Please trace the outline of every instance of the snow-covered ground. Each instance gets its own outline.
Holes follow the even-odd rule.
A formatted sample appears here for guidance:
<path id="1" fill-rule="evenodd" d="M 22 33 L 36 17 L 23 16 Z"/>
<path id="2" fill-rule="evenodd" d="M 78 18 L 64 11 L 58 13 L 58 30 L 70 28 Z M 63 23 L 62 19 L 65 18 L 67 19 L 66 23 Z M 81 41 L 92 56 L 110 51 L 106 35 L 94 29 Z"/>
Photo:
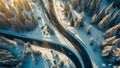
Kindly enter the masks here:
<path id="1" fill-rule="evenodd" d="M 85 44 L 87 46 L 84 46 L 91 57 L 92 60 L 94 65 L 94 68 L 102 68 L 102 63 L 103 65 L 104 61 L 101 57 L 101 53 L 100 46 L 101 42 L 105 39 L 101 36 L 104 34 L 93 26 L 91 24 L 92 30 L 91 28 L 91 33 L 89 36 L 87 33 L 87 29 L 90 24 L 92 18 L 86 15 L 85 16 L 84 27 L 79 29 L 77 29 L 73 27 L 70 26 L 69 21 L 65 17 L 63 11 L 64 4 L 62 0 L 53 0 L 54 2 L 54 4 L 55 10 L 61 25 L 72 35 L 77 38 Z M 81 58 L 76 50 L 68 40 L 62 35 L 58 32 L 56 28 L 52 25 L 47 17 L 45 12 L 42 6 L 40 5 L 39 0 L 33 0 L 36 2 L 32 2 L 32 0 L 28 0 L 31 5 L 32 11 L 38 23 L 38 26 L 34 30 L 30 32 L 18 33 L 14 32 L 11 30 L 8 31 L 0 30 L 0 32 L 3 32 L 20 36 L 27 37 L 39 40 L 47 41 L 59 44 L 66 47 L 75 53 L 79 58 L 80 61 L 81 59 Z M 28 67 L 30 68 L 34 68 L 32 67 L 38 68 L 40 66 L 42 68 L 47 68 L 52 65 L 55 66 L 53 61 L 55 60 L 59 62 L 62 61 L 64 61 L 66 66 L 69 68 L 72 66 L 72 68 L 74 68 L 72 61 L 71 61 L 64 55 L 58 52 L 48 49 L 46 49 L 35 46 L 32 45 L 33 52 L 34 51 L 38 51 L 42 53 L 42 56 L 34 56 L 34 58 L 38 58 L 35 60 L 40 60 L 37 63 L 32 60 L 33 58 L 33 55 L 30 55 L 24 60 L 25 64 L 24 63 L 25 67 L 24 68 Z M 52 34 L 48 32 L 47 33 L 45 28 L 44 28 L 46 25 L 53 31 L 54 35 L 50 35 Z M 72 10 L 72 13 L 74 17 L 80 18 L 80 14 L 78 13 L 74 10 Z M 107 0 L 103 0 L 100 7 L 108 6 L 109 4 L 109 3 L 105 1 Z M 16 49 L 10 49 L 11 52 L 15 52 L 15 53 L 19 59 L 20 55 Z M 20 46 L 18 46 L 18 51 L 22 53 L 24 50 L 24 48 Z M 48 9 L 48 0 L 43 0 L 47 9 Z M 90 42 L 92 38 L 94 41 L 94 43 L 91 47 Z M 8 2 L 6 4 L 7 7 L 7 4 L 11 4 L 13 6 L 12 0 Z M 57 58 L 53 55 L 55 55 L 58 54 L 59 58 L 57 56 Z M 53 53 L 50 52 L 52 51 Z M 26 11 L 25 13 L 27 13 Z M 29 16 L 29 13 L 28 14 Z M 45 34 L 44 32 L 45 31 Z"/>
<path id="2" fill-rule="evenodd" d="M 29 32 L 19 33 L 14 32 L 11 30 L 6 31 L 2 30 L 0 30 L 0 32 L 2 32 L 15 35 L 20 36 L 27 37 L 39 40 L 47 41 L 59 44 L 61 44 L 61 45 L 66 47 L 72 51 L 78 56 L 79 60 L 81 60 L 81 58 L 78 54 L 77 50 L 73 47 L 69 41 L 56 30 L 57 29 L 53 27 L 50 23 L 50 22 L 47 17 L 44 11 L 44 10 L 41 5 L 37 2 L 35 3 L 31 1 L 33 0 L 29 0 L 30 3 L 32 8 L 32 12 L 34 13 L 34 17 L 37 19 L 38 19 L 38 24 L 37 29 L 36 27 L 33 31 Z M 44 32 L 44 29 L 40 29 L 44 26 L 47 25 L 51 28 L 50 29 L 54 31 L 54 35 L 52 35 L 49 33 L 45 35 L 44 36 L 43 30 Z M 63 55 L 62 57 L 64 58 L 60 58 L 66 61 L 65 65 L 66 64 L 68 63 L 66 57 L 65 59 Z M 25 60 L 29 62 L 29 61 L 33 61 L 28 59 L 32 58 L 29 56 L 29 58 Z M 10 1 L 6 3 L 11 4 L 13 3 Z M 40 50 L 42 50 L 46 52 L 47 53 L 47 51 L 40 48 Z M 33 63 L 28 64 L 31 65 L 35 66 L 33 64 Z M 46 56 L 50 56 L 51 55 L 50 54 L 46 55 Z M 36 47 L 33 46 L 33 48 L 36 48 Z M 40 18 L 39 20 L 38 18 L 39 16 Z M 37 49 L 36 50 L 39 48 L 38 46 Z M 43 0 L 45 1 L 47 0 Z M 49 50 L 48 52 L 49 54 Z M 48 57 L 50 58 L 52 57 Z M 41 62 L 43 62 L 42 60 Z"/>
<path id="3" fill-rule="evenodd" d="M 69 22 L 64 15 L 63 10 L 64 5 L 63 1 L 57 0 L 55 0 L 54 3 L 54 5 L 55 11 L 58 17 L 57 18 L 59 19 L 60 23 L 69 33 L 77 38 L 83 42 L 86 46 L 85 46 L 87 51 L 91 57 L 92 60 L 94 65 L 94 68 L 102 68 L 102 63 L 103 65 L 104 61 L 101 57 L 101 53 L 100 46 L 101 42 L 105 39 L 102 37 L 103 33 L 104 32 L 102 32 L 94 27 L 94 26 L 91 25 L 92 26 L 91 33 L 89 36 L 87 33 L 87 28 L 90 24 L 91 20 L 91 18 L 89 16 L 85 15 L 85 20 L 84 22 L 85 26 L 83 28 L 77 29 L 73 27 L 72 28 L 69 24 Z M 75 11 L 76 10 L 72 10 L 72 14 L 75 14 L 72 16 L 78 17 L 76 18 L 80 18 L 80 14 Z M 107 2 L 103 0 L 102 5 L 101 3 L 101 7 L 110 5 L 105 3 L 107 3 Z M 90 44 L 90 39 L 93 38 L 95 43 L 94 44 L 92 47 Z"/>
<path id="4" fill-rule="evenodd" d="M 29 0 L 30 4 L 31 4 L 32 12 L 33 12 L 36 19 L 38 19 L 38 24 L 37 28 L 36 28 L 32 31 L 29 32 L 17 33 L 11 30 L 3 31 L 5 30 L 0 30 L 0 32 L 4 32 L 10 34 L 15 34 L 15 35 L 27 37 L 39 40 L 47 41 L 55 43 L 64 45 L 68 47 L 71 47 L 71 49 L 75 49 L 74 48 L 65 37 L 60 34 L 56 29 L 56 28 L 53 27 L 51 23 L 50 25 L 50 22 L 46 15 L 46 13 L 45 13 L 43 8 L 42 7 L 39 3 L 40 2 L 35 1 L 37 2 L 32 2 L 32 0 Z M 46 25 L 47 25 L 51 28 L 50 29 L 54 32 L 54 35 L 49 34 L 51 33 L 45 34 L 43 33 L 44 29 L 41 28 Z M 9 2 L 6 3 L 12 4 L 10 0 Z M 40 17 L 40 19 L 37 18 Z"/>
<path id="5" fill-rule="evenodd" d="M 8 50 L 11 54 L 12 52 L 13 57 L 14 55 L 17 60 L 15 61 L 20 61 L 20 63 L 16 66 L 19 68 L 27 68 L 25 67 L 30 68 L 40 68 L 38 67 L 43 68 L 51 68 L 55 67 L 70 68 L 75 68 L 75 65 L 74 64 L 68 57 L 61 53 L 53 50 L 49 49 L 42 48 L 34 45 L 28 44 L 30 43 L 25 43 L 22 41 L 17 39 L 13 40 L 10 40 L 4 37 L 1 37 L 0 35 L 0 47 L 3 47 L 4 45 L 4 49 Z"/>
<path id="6" fill-rule="evenodd" d="M 37 28 L 36 28 L 32 31 L 31 32 L 17 33 L 11 30 L 3 31 L 5 30 L 0 30 L 2 32 L 4 32 L 16 34 L 24 36 L 31 38 L 42 40 L 45 41 L 43 40 L 47 41 L 52 42 L 59 44 L 68 45 L 69 43 L 55 28 L 51 25 L 49 20 L 46 15 L 43 8 L 42 7 L 39 3 L 39 0 L 38 2 L 36 1 L 37 2 L 32 2 L 32 0 L 28 0 L 31 5 L 32 11 L 34 13 L 34 17 L 38 20 L 38 24 Z M 46 34 L 43 33 L 44 29 L 41 28 L 46 25 L 47 25 L 49 26 L 51 30 L 54 30 L 52 31 L 56 34 L 53 35 L 49 34 L 50 33 Z M 3 0 L 3 1 L 7 7 L 7 5 L 12 5 L 13 5 L 13 4 L 12 0 L 11 0 L 7 2 Z M 29 16 L 30 14 L 25 11 Z M 40 19 L 37 18 L 40 17 Z"/>

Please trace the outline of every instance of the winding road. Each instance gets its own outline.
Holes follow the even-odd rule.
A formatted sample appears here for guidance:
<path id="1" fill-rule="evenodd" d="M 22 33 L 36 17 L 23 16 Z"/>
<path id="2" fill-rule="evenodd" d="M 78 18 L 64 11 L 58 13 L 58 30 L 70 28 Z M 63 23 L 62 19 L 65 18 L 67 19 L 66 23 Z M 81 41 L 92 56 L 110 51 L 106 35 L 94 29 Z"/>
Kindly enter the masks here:
<path id="1" fill-rule="evenodd" d="M 11 40 L 18 39 L 23 41 L 27 43 L 28 42 L 32 44 L 33 45 L 38 46 L 44 48 L 52 49 L 56 51 L 60 52 L 64 54 L 70 59 L 71 59 L 74 64 L 75 64 L 76 68 L 82 68 L 80 64 L 81 64 L 79 61 L 79 60 L 75 54 L 75 53 L 70 50 L 66 47 L 62 46 L 59 44 L 57 44 L 45 41 L 38 40 L 30 38 L 24 37 L 25 36 L 20 36 L 13 34 L 4 33 L 0 32 L 0 36 L 3 36 Z"/>
<path id="2" fill-rule="evenodd" d="M 89 55 L 84 46 L 86 45 L 84 44 L 82 44 L 84 43 L 73 36 L 68 32 L 66 30 L 59 22 L 62 22 L 58 20 L 53 4 L 53 0 L 49 0 L 49 9 L 46 9 L 46 8 L 42 0 L 41 1 L 41 3 L 47 15 L 47 16 L 49 19 L 51 23 L 55 28 L 56 26 L 56 28 L 66 39 L 70 41 L 70 42 L 75 48 L 79 53 L 80 57 L 81 55 L 82 61 L 83 63 L 85 68 L 93 68 L 93 65 Z M 72 60 L 76 67 L 77 68 L 82 68 L 82 66 L 78 58 L 75 54 L 75 53 L 70 50 L 69 49 L 58 44 L 50 43 L 52 42 L 42 41 L 30 38 L 27 38 L 23 36 L 20 36 L 12 34 L 4 33 L 0 32 L 0 35 L 3 36 L 4 36 L 9 39 L 14 40 L 14 38 L 19 39 L 25 42 L 29 42 L 34 45 L 41 47 L 55 50 L 64 54 Z"/>
<path id="3" fill-rule="evenodd" d="M 81 41 L 74 37 L 68 32 L 66 30 L 59 22 L 62 22 L 57 20 L 59 19 L 57 18 L 53 3 L 53 0 L 49 0 L 49 9 L 48 10 L 46 9 L 44 4 L 43 3 L 43 8 L 44 8 L 47 15 L 47 16 L 51 22 L 51 23 L 55 28 L 56 26 L 56 28 L 63 36 L 67 38 L 67 41 L 68 39 L 71 43 L 76 49 L 79 53 L 79 54 L 81 57 L 84 64 L 84 67 L 87 68 L 93 68 L 92 60 L 91 60 L 89 55 L 84 46 L 86 45 Z M 78 65 L 80 66 L 76 68 L 81 68 L 81 64 Z"/>

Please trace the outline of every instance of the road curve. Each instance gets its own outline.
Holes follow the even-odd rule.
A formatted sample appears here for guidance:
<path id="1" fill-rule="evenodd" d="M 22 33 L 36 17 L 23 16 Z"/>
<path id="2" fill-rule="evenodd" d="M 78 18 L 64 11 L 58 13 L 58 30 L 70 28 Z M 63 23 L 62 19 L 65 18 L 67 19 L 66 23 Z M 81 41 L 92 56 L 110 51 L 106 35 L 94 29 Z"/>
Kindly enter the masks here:
<path id="1" fill-rule="evenodd" d="M 92 62 L 89 55 L 88 54 L 84 46 L 86 45 L 84 44 L 83 43 L 83 42 L 74 37 L 70 34 L 69 35 L 69 31 L 68 33 L 64 28 L 59 22 L 57 17 L 56 14 L 53 4 L 53 0 L 49 0 L 49 10 L 48 8 L 49 12 L 47 10 L 43 4 L 43 6 L 49 19 L 54 27 L 56 27 L 59 32 L 65 37 L 67 38 L 67 41 L 68 39 L 71 43 L 76 49 L 79 53 L 79 54 L 81 57 L 85 68 L 93 68 Z M 81 64 L 80 64 L 78 68 L 81 68 Z"/>
<path id="2" fill-rule="evenodd" d="M 56 44 L 51 42 L 43 41 L 30 38 L 27 38 L 23 36 L 20 36 L 13 34 L 4 33 L 0 32 L 0 36 L 3 36 L 11 40 L 18 39 L 19 39 L 25 42 L 28 42 L 36 46 L 42 47 L 45 48 L 52 49 L 56 51 L 60 52 L 64 54 L 70 59 L 71 59 L 74 64 L 75 64 L 76 68 L 79 68 L 79 64 L 80 64 L 79 60 L 75 54 L 75 53 L 70 50 L 66 47 L 59 45 L 61 44 Z"/>

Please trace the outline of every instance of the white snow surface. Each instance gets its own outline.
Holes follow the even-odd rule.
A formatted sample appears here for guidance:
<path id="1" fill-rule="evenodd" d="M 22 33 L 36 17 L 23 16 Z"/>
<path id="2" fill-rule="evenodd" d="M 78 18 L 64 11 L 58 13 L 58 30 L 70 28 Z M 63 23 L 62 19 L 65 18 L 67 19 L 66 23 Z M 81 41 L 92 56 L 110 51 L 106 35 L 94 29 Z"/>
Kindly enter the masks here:
<path id="1" fill-rule="evenodd" d="M 30 0 L 28 1 L 31 3 L 32 11 L 33 12 L 36 19 L 37 19 L 39 15 L 40 17 L 42 18 L 38 20 L 38 25 L 36 29 L 33 29 L 35 30 L 30 32 L 18 33 L 14 32 L 11 30 L 6 31 L 2 30 L 0 30 L 0 32 L 11 34 L 19 36 L 27 37 L 39 40 L 47 41 L 59 44 L 61 44 L 61 45 L 66 47 L 72 51 L 76 53 L 75 54 L 79 57 L 79 60 L 81 60 L 80 56 L 79 56 L 77 51 L 76 50 L 66 38 L 59 33 L 56 29 L 56 28 L 53 27 L 50 23 L 50 22 L 47 17 L 43 9 L 39 3 L 35 4 L 37 3 L 34 3 Z M 49 34 L 45 36 L 44 34 L 43 36 L 43 30 L 42 32 L 41 27 L 45 25 L 45 24 L 49 25 L 49 26 L 55 33 L 55 35 L 51 35 Z M 63 56 L 60 58 L 66 61 L 65 64 L 67 64 L 68 63 L 66 57 Z M 26 59 L 26 61 L 31 62 L 32 60 L 31 61 L 31 57 L 30 55 L 28 59 Z M 12 4 L 12 0 L 6 3 L 7 4 Z M 42 50 L 42 52 L 46 51 L 40 48 L 39 50 Z M 34 63 L 30 63 L 29 65 L 33 65 L 34 67 Z M 37 48 L 37 49 L 40 47 L 34 47 L 32 48 Z M 46 54 L 49 54 L 47 56 L 51 55 L 46 52 Z M 41 60 L 42 61 L 38 63 L 40 63 L 44 62 Z M 37 60 L 43 59 L 41 58 Z M 60 52 L 59 54 L 61 55 Z M 43 0 L 45 1 L 47 0 Z M 43 65 L 42 67 L 44 67 Z M 46 66 L 45 68 L 47 68 Z M 26 65 L 27 67 L 27 64 Z"/>
<path id="2" fill-rule="evenodd" d="M 28 47 L 28 43 L 24 43 L 23 41 L 17 39 L 15 40 L 10 40 L 6 38 L 3 37 L 3 39 L 0 38 L 0 40 L 4 40 L 3 44 L 5 45 L 9 52 L 11 52 L 17 59 L 18 60 L 22 60 L 19 65 L 20 66 L 22 66 L 22 68 L 53 68 L 55 66 L 59 67 L 59 66 L 61 63 L 62 62 L 64 63 L 63 68 L 75 68 L 75 66 L 73 62 L 65 55 L 61 53 L 50 49 L 44 48 L 38 47 L 40 46 L 30 45 L 30 47 Z M 38 54 L 38 52 L 42 54 L 38 55 L 33 55 L 35 54 L 36 51 L 37 53 Z M 27 55 L 27 54 L 24 53 L 29 52 L 31 53 Z M 54 62 L 55 60 L 57 64 L 54 64 Z M 17 44 L 20 43 L 22 44 Z M 0 46 L 2 46 L 1 44 Z"/>
<path id="3" fill-rule="evenodd" d="M 62 7 L 64 3 L 60 0 L 54 0 L 54 6 L 56 7 L 55 10 L 57 13 L 57 15 L 60 21 L 61 21 L 60 24 L 62 24 L 67 31 L 71 33 L 70 34 L 74 36 L 83 42 L 86 46 L 85 46 L 87 51 L 91 57 L 91 58 L 93 62 L 94 68 L 102 68 L 103 61 L 101 57 L 100 48 L 99 50 L 100 44 L 103 40 L 103 36 L 102 38 L 103 33 L 94 27 L 95 26 L 90 25 L 92 26 L 91 33 L 93 34 L 87 35 L 86 31 L 88 26 L 91 21 L 90 17 L 86 15 L 85 18 L 85 27 L 83 28 L 79 28 L 81 29 L 77 30 L 69 25 L 68 22 L 64 16 L 62 10 L 64 9 L 60 6 L 62 5 Z M 42 18 L 38 20 L 38 25 L 36 29 L 34 31 L 22 33 L 16 33 L 11 30 L 8 31 L 0 30 L 0 32 L 4 32 L 6 33 L 18 35 L 22 36 L 36 39 L 40 40 L 47 41 L 55 43 L 60 44 L 75 52 L 75 54 L 79 57 L 78 53 L 69 41 L 56 30 L 56 28 L 51 25 L 49 20 L 46 15 L 43 8 L 42 7 L 38 2 L 34 3 L 33 4 L 32 0 L 29 0 L 30 4 L 31 2 L 32 12 L 33 12 L 36 19 L 40 16 Z M 48 66 L 45 65 L 50 65 L 50 63 L 49 61 L 45 63 L 42 63 L 46 60 L 50 59 L 50 61 L 52 61 L 56 58 L 53 58 L 51 53 L 49 52 L 52 50 L 41 48 L 36 46 L 32 46 L 33 49 L 38 51 L 42 52 L 44 57 L 36 56 L 40 61 L 36 67 L 36 68 L 40 68 L 38 67 L 41 66 L 41 68 L 44 68 L 43 64 L 44 65 L 46 66 L 45 68 L 48 68 Z M 45 24 L 49 25 L 49 26 L 55 33 L 55 35 L 49 35 L 51 34 L 45 35 L 43 35 L 43 30 L 41 30 L 41 27 L 45 25 Z M 66 61 L 65 62 L 65 63 L 68 67 L 69 65 L 69 61 L 71 64 L 71 61 L 64 55 L 58 52 L 54 51 L 56 53 L 60 56 L 60 60 Z M 31 58 L 33 56 L 28 56 L 30 57 L 26 59 L 26 62 L 32 62 L 32 63 L 29 64 L 29 65 L 27 64 L 24 65 L 31 67 L 29 68 L 32 68 L 32 66 L 28 66 L 31 65 L 35 66 L 34 65 L 34 61 L 33 63 L 32 61 Z M 94 38 L 94 40 L 96 43 L 92 46 L 90 46 L 90 38 Z M 101 3 L 101 7 L 110 5 L 105 1 L 107 0 L 103 0 L 102 5 Z M 77 11 L 72 10 L 73 15 L 79 18 L 79 13 L 75 12 Z M 5 4 L 12 4 L 12 0 L 8 2 Z M 47 0 L 42 0 L 46 3 L 45 5 L 47 8 Z M 51 63 L 52 65 L 53 63 L 53 62 Z M 80 57 L 79 60 L 81 59 Z M 18 54 L 17 52 L 16 54 Z M 72 65 L 73 67 L 73 64 Z"/>
<path id="4" fill-rule="evenodd" d="M 63 6 L 62 8 L 61 5 L 64 6 L 64 3 L 63 2 L 59 0 L 55 0 L 54 3 L 55 10 L 61 25 L 72 35 L 74 36 L 83 42 L 86 46 L 85 46 L 87 51 L 91 57 L 91 58 L 93 62 L 94 68 L 102 68 L 103 60 L 101 57 L 101 53 L 100 46 L 101 42 L 105 39 L 102 37 L 103 33 L 104 32 L 102 32 L 94 27 L 94 26 L 91 25 L 92 26 L 91 33 L 90 35 L 87 35 L 87 28 L 90 24 L 91 20 L 91 18 L 89 16 L 85 15 L 85 21 L 84 22 L 85 26 L 84 27 L 79 29 L 75 29 L 75 28 L 70 26 L 69 23 L 69 22 L 64 15 L 62 11 L 63 10 Z M 75 10 L 71 10 L 74 17 L 80 18 L 78 17 L 80 17 L 79 12 L 78 14 Z M 94 38 L 95 43 L 94 44 L 92 47 L 90 44 L 90 38 Z M 108 3 L 107 2 L 103 0 L 102 5 L 101 3 L 101 7 L 106 6 L 108 6 Z"/>

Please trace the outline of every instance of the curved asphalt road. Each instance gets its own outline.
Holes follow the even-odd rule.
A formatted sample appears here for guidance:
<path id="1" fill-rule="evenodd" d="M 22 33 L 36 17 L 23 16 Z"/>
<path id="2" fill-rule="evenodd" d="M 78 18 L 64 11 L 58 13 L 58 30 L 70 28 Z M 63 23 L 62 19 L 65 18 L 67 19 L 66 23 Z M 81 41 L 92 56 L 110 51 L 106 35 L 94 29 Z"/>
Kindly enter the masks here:
<path id="1" fill-rule="evenodd" d="M 43 3 L 43 8 L 44 8 L 47 15 L 53 26 L 56 27 L 59 32 L 70 41 L 72 45 L 76 48 L 79 53 L 79 54 L 81 57 L 85 68 L 93 68 L 92 62 L 89 55 L 88 54 L 85 48 L 84 49 L 85 44 L 83 44 L 83 42 L 74 37 L 70 34 L 69 35 L 69 31 L 68 33 L 64 28 L 59 22 L 57 18 L 55 10 L 53 4 L 53 0 L 49 0 L 49 10 L 48 8 L 49 12 L 47 10 L 44 5 Z M 76 68 L 81 68 L 81 64 L 78 65 L 80 66 Z"/>
<path id="2" fill-rule="evenodd" d="M 81 68 L 81 66 L 79 60 L 75 54 L 73 53 L 75 52 L 73 52 L 66 47 L 64 47 L 59 44 L 55 44 L 50 42 L 37 40 L 35 39 L 29 38 L 23 37 L 25 36 L 20 36 L 12 34 L 4 33 L 0 32 L 0 36 L 3 36 L 7 38 L 12 40 L 17 39 L 19 39 L 25 42 L 28 42 L 36 46 L 42 47 L 45 48 L 52 49 L 56 51 L 60 52 L 64 54 L 68 57 L 70 58 L 68 59 L 71 59 L 75 65 L 76 67 L 77 68 Z"/>
<path id="3" fill-rule="evenodd" d="M 62 35 L 63 33 L 63 36 L 65 36 L 77 50 L 79 53 L 79 54 L 81 57 L 83 61 L 84 65 L 85 68 L 93 68 L 91 60 L 87 52 L 83 46 L 85 46 L 80 40 L 78 41 L 79 40 L 75 38 L 67 32 L 61 24 L 59 24 L 59 22 L 56 17 L 55 10 L 54 12 L 53 0 L 49 0 L 51 1 L 49 4 L 49 8 L 50 6 L 49 13 L 45 7 L 44 5 L 44 9 L 45 9 L 47 15 L 51 22 L 57 29 Z M 0 33 L 0 35 L 2 35 L 12 40 L 14 39 L 14 38 L 23 40 L 25 42 L 29 42 L 34 45 L 46 48 L 53 49 L 55 50 L 63 53 L 71 59 L 76 66 L 76 68 L 82 68 L 81 64 L 79 60 L 75 54 L 73 54 L 75 53 L 71 51 L 65 47 L 61 46 L 58 44 L 54 44 L 50 42 L 42 41 L 34 39 L 22 37 L 21 35 L 21 37 L 16 35 L 7 34 L 3 33 Z"/>

